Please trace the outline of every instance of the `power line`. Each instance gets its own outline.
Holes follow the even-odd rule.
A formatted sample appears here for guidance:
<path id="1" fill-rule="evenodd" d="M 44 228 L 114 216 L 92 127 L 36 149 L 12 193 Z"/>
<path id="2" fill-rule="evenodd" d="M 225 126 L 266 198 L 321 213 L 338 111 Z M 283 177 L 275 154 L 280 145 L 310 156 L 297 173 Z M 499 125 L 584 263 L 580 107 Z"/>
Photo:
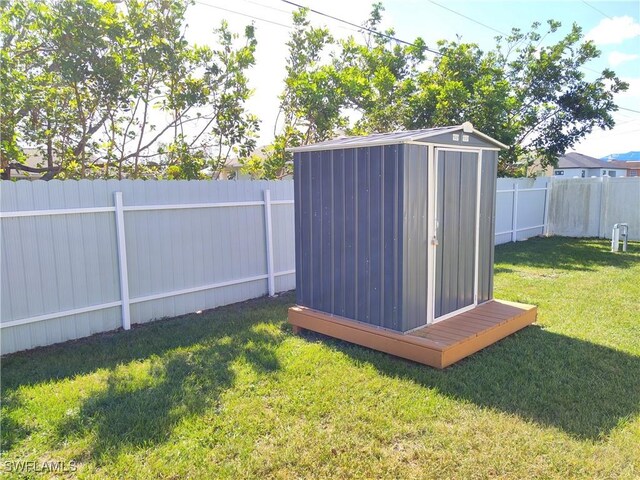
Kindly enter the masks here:
<path id="1" fill-rule="evenodd" d="M 220 10 L 239 15 L 256 20 L 279 26 L 287 29 L 291 29 L 293 27 L 281 23 L 259 17 L 241 12 L 214 5 L 197 0 L 195 0 L 194 3 Z"/>
<path id="2" fill-rule="evenodd" d="M 364 30 L 376 35 L 411 46 L 417 47 L 417 45 L 390 35 L 385 34 L 356 24 L 334 16 L 305 7 L 289 0 L 280 0 L 283 2 L 299 8 L 305 8 L 314 13 L 347 24 L 360 30 Z M 291 30 L 292 26 L 233 10 L 203 2 L 199 0 L 195 0 L 195 3 L 212 8 L 232 13 L 285 28 Z M 432 0 L 428 0 L 432 3 L 453 13 L 498 33 L 505 35 L 504 33 L 492 27 L 442 5 Z M 243 0 L 243 1 L 275 10 L 288 13 L 281 9 L 264 4 L 251 0 Z M 619 106 L 617 109 L 640 114 L 640 110 L 637 110 Z M 601 73 L 584 65 L 579 67 L 596 73 Z M 427 51 L 438 55 L 445 56 L 442 53 L 426 48 Z"/>
<path id="3" fill-rule="evenodd" d="M 259 2 L 252 0 L 241 0 L 247 3 L 259 6 L 276 11 L 286 13 L 291 15 L 291 11 L 279 8 Z"/>
<path id="4" fill-rule="evenodd" d="M 592 5 L 585 0 L 581 0 L 582 2 L 583 3 L 592 9 L 599 13 L 603 16 L 609 19 L 613 20 L 613 18 L 605 13 L 603 11 Z"/>
<path id="5" fill-rule="evenodd" d="M 618 106 L 618 109 L 640 114 L 640 110 L 630 109 L 631 108 L 622 107 Z"/>
<path id="6" fill-rule="evenodd" d="M 501 31 L 474 19 L 432 0 L 428 0 L 429 2 L 453 13 L 464 18 L 482 26 L 493 31 L 501 34 L 506 36 L 507 34 Z M 608 16 L 608 15 L 594 7 L 584 0 L 580 0 L 584 3 L 608 18 L 612 18 Z M 618 109 L 640 114 L 640 111 L 624 107 L 618 106 Z M 586 66 L 580 66 L 580 68 L 590 71 L 594 73 L 600 74 L 601 72 Z"/>
<path id="7" fill-rule="evenodd" d="M 502 35 L 507 36 L 509 35 L 499 30 L 481 22 L 475 19 L 452 9 L 432 0 L 427 0 L 431 3 L 459 16 L 464 18 L 484 27 Z"/>
<path id="8" fill-rule="evenodd" d="M 311 12 L 346 24 L 368 32 L 375 35 L 407 45 L 419 48 L 421 48 L 412 43 L 387 34 L 365 27 L 329 14 L 324 13 L 314 9 L 309 8 L 289 0 L 280 0 L 283 2 L 292 5 L 296 7 L 305 9 Z M 437 55 L 443 55 L 442 53 L 425 47 L 425 50 Z"/>

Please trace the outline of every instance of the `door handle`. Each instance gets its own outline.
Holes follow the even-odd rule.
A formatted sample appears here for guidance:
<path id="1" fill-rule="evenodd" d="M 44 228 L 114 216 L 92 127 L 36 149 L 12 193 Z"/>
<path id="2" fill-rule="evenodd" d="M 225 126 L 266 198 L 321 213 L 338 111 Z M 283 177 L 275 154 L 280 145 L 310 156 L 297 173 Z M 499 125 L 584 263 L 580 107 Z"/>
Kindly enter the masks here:
<path id="1" fill-rule="evenodd" d="M 431 241 L 431 244 L 434 246 L 438 246 L 439 244 L 439 242 L 436 236 L 434 236 Z"/>

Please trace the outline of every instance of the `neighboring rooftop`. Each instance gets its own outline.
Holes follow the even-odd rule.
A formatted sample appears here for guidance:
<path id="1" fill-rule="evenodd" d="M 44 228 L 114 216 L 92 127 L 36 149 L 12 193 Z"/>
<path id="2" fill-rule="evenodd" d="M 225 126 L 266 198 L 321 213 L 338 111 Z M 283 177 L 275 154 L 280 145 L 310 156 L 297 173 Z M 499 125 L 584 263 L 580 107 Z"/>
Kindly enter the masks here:
<path id="1" fill-rule="evenodd" d="M 601 158 L 603 160 L 607 160 L 612 161 L 610 160 L 627 161 L 640 161 L 640 151 L 632 151 L 625 153 L 618 153 L 610 154 L 606 156 Z"/>
<path id="2" fill-rule="evenodd" d="M 612 168 L 611 163 L 599 159 L 575 152 L 570 152 L 559 158 L 557 168 L 561 169 L 572 168 L 585 168 L 589 169 L 600 168 Z"/>
<path id="3" fill-rule="evenodd" d="M 608 162 L 607 163 L 607 164 L 613 166 L 614 168 L 629 169 L 640 169 L 640 161 L 621 161 L 613 160 Z"/>

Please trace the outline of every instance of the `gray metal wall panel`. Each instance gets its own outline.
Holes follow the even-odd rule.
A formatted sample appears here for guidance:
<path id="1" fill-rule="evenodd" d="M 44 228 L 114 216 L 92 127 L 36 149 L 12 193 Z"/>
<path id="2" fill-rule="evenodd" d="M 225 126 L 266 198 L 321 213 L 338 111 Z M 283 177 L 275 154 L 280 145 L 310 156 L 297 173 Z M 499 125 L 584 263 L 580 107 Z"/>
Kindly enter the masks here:
<path id="1" fill-rule="evenodd" d="M 301 231 L 296 234 L 301 243 L 298 255 L 299 268 L 304 270 L 297 275 L 300 280 L 298 302 L 309 307 L 376 325 L 399 329 L 402 309 L 400 303 L 401 293 L 402 249 L 398 244 L 401 240 L 402 204 L 400 179 L 401 155 L 397 146 L 378 147 L 312 152 L 307 158 L 295 153 L 296 181 L 301 180 L 295 187 L 301 202 L 299 206 Z M 304 242 L 304 234 L 310 235 L 312 241 Z M 308 180 L 304 173 L 307 169 L 312 172 Z M 311 262 L 305 262 L 306 255 L 312 258 Z"/>
<path id="2" fill-rule="evenodd" d="M 370 295 L 369 320 L 371 324 L 382 326 L 385 322 L 382 317 L 383 307 L 382 301 L 383 295 L 383 264 L 384 260 L 383 243 L 383 219 L 384 211 L 382 207 L 382 202 L 384 193 L 382 186 L 382 163 L 383 147 L 374 147 L 370 149 L 369 164 L 369 197 L 368 202 L 370 207 L 369 232 L 368 237 L 369 241 Z"/>
<path id="3" fill-rule="evenodd" d="M 383 293 L 382 297 L 384 326 L 396 330 L 401 330 L 402 310 L 402 285 L 401 281 L 402 265 L 402 244 L 399 240 L 402 234 L 403 216 L 401 208 L 403 200 L 399 195 L 403 192 L 402 183 L 403 178 L 402 169 L 402 148 L 396 145 L 383 147 L 383 212 Z"/>
<path id="4" fill-rule="evenodd" d="M 313 284 L 311 260 L 312 233 L 312 205 L 311 196 L 312 192 L 311 185 L 311 152 L 295 153 L 294 165 L 295 185 L 295 207 L 299 220 L 300 228 L 296 228 L 296 250 L 297 254 L 296 267 L 296 289 L 297 303 L 301 305 L 311 305 L 311 295 Z"/>
<path id="5" fill-rule="evenodd" d="M 404 222 L 402 239 L 403 250 L 402 315 L 401 329 L 405 331 L 426 324 L 427 314 L 427 266 L 428 232 L 427 228 L 428 220 L 428 176 L 427 147 L 415 145 L 404 145 L 403 173 L 403 202 Z"/>
<path id="6" fill-rule="evenodd" d="M 120 300 L 114 213 L 106 212 L 14 218 L 3 218 L 0 223 L 1 266 L 0 281 L 3 287 L 0 309 L 1 321 L 6 322 L 96 305 Z M 266 246 L 264 228 L 264 207 L 258 206 L 151 211 L 125 211 L 130 298 L 202 286 L 266 273 Z M 293 196 L 293 181 L 273 182 L 94 181 L 54 181 L 47 182 L 1 182 L 0 187 L 0 202 L 3 211 L 20 211 L 113 206 L 113 192 L 122 191 L 125 205 L 143 205 L 261 201 L 265 189 L 270 189 L 272 200 L 291 200 Z M 6 353 L 81 337 L 121 326 L 121 308 L 115 307 L 2 329 L 2 352 Z M 155 319 L 194 311 L 264 295 L 267 291 L 266 279 L 252 282 L 131 304 L 132 323 L 141 323 Z M 294 247 L 293 204 L 272 205 L 274 260 L 276 272 L 294 269 L 292 254 Z M 277 292 L 295 287 L 293 274 L 276 277 Z"/>
<path id="7" fill-rule="evenodd" d="M 357 279 L 356 290 L 357 294 L 356 303 L 356 319 L 368 323 L 370 322 L 370 261 L 369 238 L 370 232 L 369 227 L 370 215 L 369 192 L 369 148 L 360 148 L 356 150 L 356 166 L 357 188 L 356 192 L 357 212 L 356 224 L 357 228 L 356 234 L 357 238 L 356 246 L 357 270 Z"/>
<path id="8" fill-rule="evenodd" d="M 332 173 L 333 177 L 332 194 L 333 204 L 332 217 L 333 221 L 332 238 L 332 251 L 333 297 L 332 301 L 334 313 L 341 316 L 345 316 L 346 309 L 345 304 L 347 294 L 346 290 L 345 251 L 345 180 L 344 172 L 345 162 L 345 154 L 344 150 L 332 151 Z M 342 244 L 343 248 L 339 248 Z"/>
<path id="9" fill-rule="evenodd" d="M 496 183 L 498 154 L 494 151 L 483 151 L 482 156 L 482 172 L 480 218 L 479 259 L 479 283 L 478 302 L 482 302 L 487 301 L 493 298 L 493 273 L 496 215 Z"/>
<path id="10" fill-rule="evenodd" d="M 325 311 L 333 308 L 334 295 L 333 258 L 333 247 L 332 243 L 333 229 L 333 187 L 334 181 L 333 174 L 332 151 L 323 151 L 321 155 L 320 169 L 321 173 L 321 207 L 320 252 L 320 284 L 321 288 L 320 293 L 321 305 L 320 309 Z"/>
<path id="11" fill-rule="evenodd" d="M 311 287 L 310 292 L 311 302 L 314 308 L 322 309 L 323 305 L 322 290 L 322 260 L 321 256 L 322 248 L 322 158 L 322 152 L 311 152 L 309 161 L 310 165 L 310 181 L 308 186 L 311 198 L 311 206 L 310 244 L 309 252 L 311 265 L 309 271 Z"/>
<path id="12" fill-rule="evenodd" d="M 345 149 L 344 154 L 345 212 L 345 225 L 344 223 L 345 235 L 344 239 L 345 245 L 345 290 L 349 292 L 345 299 L 344 317 L 357 319 L 357 300 L 358 296 L 357 283 L 358 252 L 357 248 L 358 214 L 357 194 L 358 190 L 356 149 Z"/>
<path id="13" fill-rule="evenodd" d="M 460 224 L 458 235 L 460 239 L 460 249 L 461 253 L 458 268 L 458 285 L 457 302 L 458 308 L 472 304 L 474 300 L 475 274 L 476 264 L 475 260 L 476 228 L 477 184 L 478 166 L 478 156 L 474 153 L 463 153 L 461 165 Z M 464 205 L 470 205 L 474 208 L 465 208 Z"/>

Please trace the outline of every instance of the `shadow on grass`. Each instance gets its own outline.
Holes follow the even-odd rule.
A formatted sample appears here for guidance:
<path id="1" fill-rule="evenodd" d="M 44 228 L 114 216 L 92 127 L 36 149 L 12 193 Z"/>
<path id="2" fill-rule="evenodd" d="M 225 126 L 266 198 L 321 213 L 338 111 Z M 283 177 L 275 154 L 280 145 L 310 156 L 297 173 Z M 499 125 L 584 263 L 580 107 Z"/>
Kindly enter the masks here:
<path id="1" fill-rule="evenodd" d="M 611 253 L 609 240 L 597 239 L 580 239 L 565 237 L 554 237 L 546 238 L 536 237 L 523 242 L 505 244 L 496 246 L 496 262 L 495 273 L 509 273 L 514 271 L 508 266 L 521 266 L 579 271 L 588 271 L 595 270 L 599 267 L 608 266 L 619 268 L 627 268 L 640 262 L 640 249 L 636 243 L 629 243 L 628 252 Z"/>
<path id="2" fill-rule="evenodd" d="M 85 400 L 77 413 L 69 420 L 60 424 L 55 432 L 59 440 L 90 435 L 94 438 L 91 453 L 92 457 L 112 456 L 116 452 L 129 446 L 139 447 L 165 442 L 181 419 L 217 408 L 221 394 L 234 384 L 235 375 L 231 367 L 234 361 L 242 357 L 258 372 L 266 374 L 276 371 L 280 366 L 274 352 L 279 342 L 274 335 L 245 330 L 201 348 L 174 352 L 157 361 L 152 361 L 147 381 L 140 385 L 117 370 L 110 374 L 105 390 Z"/>
<path id="3" fill-rule="evenodd" d="M 290 291 L 276 298 L 260 298 L 221 307 L 198 314 L 189 314 L 134 326 L 132 330 L 101 333 L 90 337 L 3 356 L 1 362 L 0 391 L 5 391 L 54 380 L 60 380 L 94 372 L 99 369 L 111 369 L 121 364 L 143 360 L 156 355 L 162 355 L 168 351 L 179 348 L 185 348 L 208 339 L 216 339 L 223 335 L 234 334 L 270 317 L 280 320 L 287 307 L 295 302 L 295 294 Z"/>
<path id="4" fill-rule="evenodd" d="M 442 371 L 336 340 L 327 341 L 335 348 L 361 362 L 368 362 L 384 375 L 404 378 L 458 399 L 469 401 L 480 406 L 518 415 L 543 425 L 555 427 L 579 439 L 597 439 L 607 434 L 620 422 L 640 412 L 640 358 L 602 346 L 547 331 L 537 326 L 529 327 Z M 325 342 L 327 337 L 306 332 L 309 337 L 321 338 Z"/>
<path id="5" fill-rule="evenodd" d="M 125 447 L 160 443 L 166 440 L 180 420 L 218 406 L 221 394 L 235 382 L 234 363 L 239 359 L 261 374 L 270 374 L 280 368 L 275 351 L 285 336 L 281 330 L 274 331 L 262 323 L 282 319 L 282 313 L 293 297 L 285 296 L 277 300 L 256 300 L 222 308 L 198 316 L 192 315 L 155 324 L 130 332 L 98 337 L 56 347 L 9 357 L 3 363 L 3 397 L 6 413 L 2 419 L 2 449 L 6 451 L 29 434 L 28 428 L 14 421 L 9 413 L 21 407 L 21 396 L 14 393 L 21 386 L 87 374 L 102 369 L 108 370 L 105 388 L 83 399 L 79 407 L 71 409 L 67 417 L 55 426 L 54 443 L 61 443 L 72 438 L 90 436 L 92 440 L 91 457 L 112 456 Z M 24 358 L 31 364 L 29 371 L 22 370 Z M 135 361 L 146 360 L 144 364 Z"/>

